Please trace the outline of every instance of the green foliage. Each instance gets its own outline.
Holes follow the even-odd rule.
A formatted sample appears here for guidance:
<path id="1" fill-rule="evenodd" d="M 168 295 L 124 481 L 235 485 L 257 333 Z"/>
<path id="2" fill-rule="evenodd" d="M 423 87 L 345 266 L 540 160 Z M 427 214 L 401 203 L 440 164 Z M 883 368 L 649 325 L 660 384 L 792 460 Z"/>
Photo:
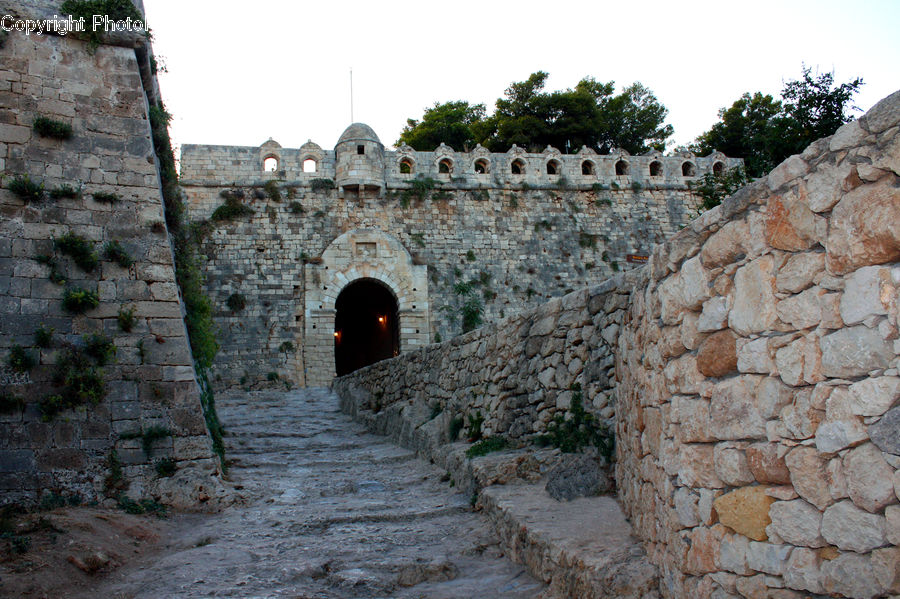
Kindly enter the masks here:
<path id="1" fill-rule="evenodd" d="M 58 238 L 54 240 L 54 247 L 62 253 L 72 258 L 76 265 L 86 272 L 91 272 L 95 269 L 99 262 L 98 256 L 94 249 L 93 244 L 83 237 L 77 235 L 70 231 Z"/>
<path id="2" fill-rule="evenodd" d="M 118 496 L 118 507 L 129 514 L 135 515 L 152 514 L 162 518 L 166 516 L 167 508 L 163 505 L 151 499 L 143 499 L 138 502 L 133 500 L 123 493 Z"/>
<path id="3" fill-rule="evenodd" d="M 484 418 L 480 411 L 476 411 L 474 414 L 470 413 L 467 415 L 468 423 L 466 430 L 466 437 L 469 442 L 474 442 L 479 441 L 482 437 L 482 427 L 484 420 Z"/>
<path id="4" fill-rule="evenodd" d="M 296 350 L 294 344 L 290 341 L 284 341 L 279 347 L 279 351 L 285 353 L 292 353 Z"/>
<path id="5" fill-rule="evenodd" d="M 473 250 L 472 251 L 471 249 L 467 251 L 466 256 L 466 260 L 470 262 L 472 262 L 476 261 L 476 256 Z"/>
<path id="6" fill-rule="evenodd" d="M 49 194 L 52 199 L 61 199 L 65 198 L 72 199 L 77 199 L 81 197 L 81 190 L 75 188 L 68 184 L 63 184 L 51 190 Z"/>
<path id="7" fill-rule="evenodd" d="M 63 308 L 68 312 L 75 314 L 82 314 L 99 306 L 99 298 L 98 293 L 76 287 L 65 289 L 63 296 Z"/>
<path id="8" fill-rule="evenodd" d="M 27 203 L 39 201 L 43 199 L 44 191 L 43 183 L 37 183 L 33 181 L 26 175 L 13 177 L 8 186 L 9 191 L 17 196 Z"/>
<path id="9" fill-rule="evenodd" d="M 159 425 L 152 425 L 143 431 L 141 436 L 142 440 L 142 448 L 145 454 L 149 458 L 151 458 L 153 453 L 153 445 L 158 440 L 172 436 L 172 431 L 166 427 Z"/>
<path id="10" fill-rule="evenodd" d="M 72 137 L 73 131 L 71 124 L 49 118 L 42 116 L 38 116 L 33 123 L 33 129 L 39 136 L 52 138 L 61 140 L 65 140 Z"/>
<path id="11" fill-rule="evenodd" d="M 310 186 L 311 190 L 315 192 L 320 191 L 324 191 L 334 189 L 335 185 L 333 180 L 328 178 L 315 178 L 310 181 Z"/>
<path id="12" fill-rule="evenodd" d="M 272 371 L 267 373 L 267 380 L 271 382 L 277 382 L 280 378 L 278 373 L 274 371 Z"/>
<path id="13" fill-rule="evenodd" d="M 6 362 L 14 371 L 23 373 L 31 370 L 36 365 L 36 361 L 33 355 L 27 351 L 19 344 L 15 344 L 10 348 L 10 352 Z"/>
<path id="14" fill-rule="evenodd" d="M 596 237 L 595 235 L 583 232 L 579 232 L 579 245 L 583 248 L 592 248 L 596 247 Z"/>
<path id="15" fill-rule="evenodd" d="M 534 232 L 538 232 L 542 229 L 546 231 L 552 230 L 552 225 L 547 219 L 543 219 L 540 221 L 535 223 L 534 228 Z"/>
<path id="16" fill-rule="evenodd" d="M 426 109 L 421 120 L 409 119 L 396 144 L 406 143 L 414 149 L 420 151 L 432 151 L 442 142 L 459 151 L 469 151 L 477 144 L 472 127 L 483 121 L 486 107 L 482 104 L 471 105 L 463 100 L 455 102 L 436 103 L 433 107 Z"/>
<path id="17" fill-rule="evenodd" d="M 514 209 L 518 208 L 519 205 L 517 197 L 514 193 L 513 195 L 511 195 L 509 200 L 509 204 L 508 204 L 510 209 Z"/>
<path id="18" fill-rule="evenodd" d="M 122 466 L 117 452 L 114 448 L 107 456 L 107 466 L 109 470 L 108 474 L 104 479 L 103 489 L 105 494 L 109 496 L 113 495 L 114 491 L 122 491 L 128 486 L 124 478 Z"/>
<path id="19" fill-rule="evenodd" d="M 454 416 L 449 423 L 449 435 L 451 442 L 455 441 L 459 438 L 459 434 L 462 430 L 464 428 L 465 422 L 462 416 Z"/>
<path id="20" fill-rule="evenodd" d="M 14 412 L 23 410 L 25 406 L 25 401 L 22 397 L 14 395 L 6 390 L 0 390 L 0 414 L 9 414 Z"/>
<path id="21" fill-rule="evenodd" d="M 135 262 L 118 240 L 110 240 L 104 245 L 103 254 L 104 258 L 105 258 L 116 263 L 123 268 L 128 268 Z"/>
<path id="22" fill-rule="evenodd" d="M 420 233 L 414 233 L 410 235 L 411 240 L 417 245 L 422 248 L 427 247 L 424 239 L 424 234 Z"/>
<path id="23" fill-rule="evenodd" d="M 633 181 L 631 185 L 631 187 L 633 191 L 638 192 L 642 190 L 643 188 L 642 184 L 638 181 Z"/>
<path id="24" fill-rule="evenodd" d="M 124 332 L 131 332 L 136 320 L 135 315 L 136 308 L 133 306 L 129 308 L 122 306 L 119 310 L 117 316 L 117 323 L 120 330 Z"/>
<path id="25" fill-rule="evenodd" d="M 85 32 L 74 33 L 80 38 L 88 41 L 88 52 L 93 54 L 100 43 L 101 27 L 96 31 L 89 25 L 94 15 L 106 15 L 113 21 L 128 19 L 144 21 L 142 17 L 130 0 L 67 0 L 60 5 L 61 15 L 71 15 L 76 19 L 82 18 L 86 21 Z"/>
<path id="26" fill-rule="evenodd" d="M 140 364 L 144 364 L 144 361 L 146 357 L 146 352 L 144 343 L 144 339 L 140 339 L 136 344 L 137 351 L 140 362 Z"/>
<path id="27" fill-rule="evenodd" d="M 805 147 L 817 139 L 831 135 L 843 124 L 850 120 L 851 100 L 863 84 L 861 78 L 834 87 L 834 73 L 824 73 L 813 78 L 810 68 L 803 65 L 801 79 L 784 83 L 780 101 L 759 92 L 744 94 L 728 108 L 719 109 L 719 121 L 698 137 L 691 149 L 702 156 L 718 149 L 729 156 L 744 158 L 747 175 L 752 178 L 761 177 L 791 155 L 802 152 Z"/>
<path id="28" fill-rule="evenodd" d="M 224 428 L 219 419 L 217 412 L 214 395 L 211 389 L 205 369 L 199 373 L 198 380 L 201 390 L 201 405 L 203 412 L 205 421 L 212 440 L 213 451 L 219 458 L 221 468 L 224 473 L 228 473 L 228 465 L 225 456 L 224 436 L 225 432 Z"/>
<path id="29" fill-rule="evenodd" d="M 246 299 L 242 294 L 238 293 L 233 293 L 226 299 L 226 304 L 232 312 L 239 312 L 244 310 L 246 306 Z"/>
<path id="30" fill-rule="evenodd" d="M 506 438 L 497 436 L 489 436 L 475 443 L 465 451 L 466 458 L 471 458 L 483 456 L 493 452 L 500 451 L 507 448 L 509 444 Z"/>
<path id="31" fill-rule="evenodd" d="M 155 469 L 158 477 L 160 478 L 173 476 L 177 469 L 175 458 L 162 458 L 155 463 Z"/>
<path id="32" fill-rule="evenodd" d="M 118 202 L 122 199 L 118 194 L 111 192 L 105 192 L 101 191 L 99 192 L 95 192 L 91 195 L 95 201 L 102 203 L 106 203 L 113 204 Z"/>
<path id="33" fill-rule="evenodd" d="M 439 332 L 436 332 L 434 336 L 434 343 L 440 343 L 442 342 L 442 338 Z"/>
<path id="34" fill-rule="evenodd" d="M 693 185 L 692 189 L 701 199 L 700 211 L 708 210 L 718 205 L 726 198 L 749 182 L 747 175 L 743 167 L 739 166 L 717 174 L 710 172 L 704 174 L 700 181 Z"/>
<path id="35" fill-rule="evenodd" d="M 304 214 L 305 210 L 301 203 L 297 201 L 292 201 L 289 205 L 289 211 L 294 214 Z"/>
<path id="36" fill-rule="evenodd" d="M 277 181 L 273 180 L 269 180 L 264 184 L 263 188 L 266 194 L 272 201 L 277 202 L 282 202 L 282 197 L 279 186 Z"/>
<path id="37" fill-rule="evenodd" d="M 111 338 L 101 333 L 94 333 L 92 334 L 86 334 L 82 336 L 82 341 L 84 345 L 84 352 L 93 359 L 98 365 L 102 366 L 114 361 L 117 349 Z"/>
<path id="38" fill-rule="evenodd" d="M 606 426 L 597 422 L 593 414 L 586 412 L 582 405 L 582 393 L 580 384 L 574 383 L 571 388 L 573 393 L 567 417 L 560 414 L 556 415 L 554 419 L 547 427 L 547 434 L 536 436 L 535 441 L 539 446 L 551 446 L 559 448 L 565 453 L 573 453 L 592 445 L 598 448 L 601 454 L 609 460 L 614 450 L 614 439 L 612 431 Z"/>
<path id="39" fill-rule="evenodd" d="M 232 196 L 226 199 L 224 204 L 216 208 L 211 215 L 210 219 L 215 222 L 232 221 L 238 218 L 254 214 L 254 210 L 248 206 L 244 205 L 240 199 Z"/>
<path id="40" fill-rule="evenodd" d="M 25 535 L 18 535 L 11 532 L 0 533 L 0 538 L 9 543 L 9 552 L 16 554 L 23 554 L 28 552 L 31 544 L 31 538 Z"/>
<path id="41" fill-rule="evenodd" d="M 466 301 L 461 308 L 462 324 L 464 333 L 471 331 L 482 325 L 482 305 L 476 296 L 471 296 Z"/>
<path id="42" fill-rule="evenodd" d="M 60 393 L 46 396 L 39 401 L 38 407 L 44 421 L 49 421 L 60 411 L 82 405 L 86 403 L 96 404 L 105 397 L 106 391 L 103 372 L 97 365 L 99 360 L 109 359 L 109 350 L 102 340 L 92 350 L 94 354 L 101 357 L 92 359 L 86 348 L 72 347 L 64 351 L 57 360 L 52 379 L 53 384 L 60 389 Z"/>

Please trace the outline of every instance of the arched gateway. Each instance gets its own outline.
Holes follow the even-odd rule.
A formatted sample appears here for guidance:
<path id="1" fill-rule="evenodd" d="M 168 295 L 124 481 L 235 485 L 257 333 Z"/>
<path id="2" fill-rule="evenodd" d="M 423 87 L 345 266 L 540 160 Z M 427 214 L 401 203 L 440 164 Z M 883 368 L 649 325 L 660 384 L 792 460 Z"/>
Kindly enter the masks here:
<path id="1" fill-rule="evenodd" d="M 336 238 L 323 253 L 321 263 L 310 263 L 305 266 L 305 333 L 303 341 L 307 386 L 327 386 L 336 374 L 343 374 L 390 356 L 426 345 L 430 339 L 427 266 L 413 264 L 412 257 L 400 241 L 385 232 L 371 229 L 348 231 Z"/>

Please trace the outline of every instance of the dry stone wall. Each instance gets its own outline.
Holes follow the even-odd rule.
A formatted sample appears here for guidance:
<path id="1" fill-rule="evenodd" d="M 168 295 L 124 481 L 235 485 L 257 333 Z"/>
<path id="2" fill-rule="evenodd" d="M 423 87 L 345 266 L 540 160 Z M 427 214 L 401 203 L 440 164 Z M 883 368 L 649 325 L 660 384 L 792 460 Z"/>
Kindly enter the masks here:
<path id="1" fill-rule="evenodd" d="M 77 493 L 87 500 L 126 489 L 133 498 L 151 496 L 184 506 L 210 499 L 220 488 L 203 414 L 174 274 L 173 256 L 166 232 L 160 188 L 141 73 L 149 48 L 134 49 L 144 38 L 127 39 L 128 46 L 102 45 L 90 53 L 88 44 L 69 37 L 12 32 L 0 48 L 0 169 L 5 173 L 0 198 L 0 388 L 4 400 L 0 423 L 0 491 L 3 501 L 35 500 L 40 492 Z M 82 377 L 97 361 L 86 344 L 92 335 L 105 335 L 116 345 L 115 358 L 100 368 L 105 396 L 88 398 L 86 392 L 97 387 Z M 82 237 L 100 262 L 87 272 L 53 244 L 68 233 Z M 31 126 L 40 115 L 72 125 L 72 138 L 63 140 L 38 136 Z M 64 292 L 77 287 L 96 294 L 97 306 L 77 315 L 63 307 Z M 26 200 L 9 190 L 13 181 L 25 176 L 43 187 L 43 198 Z M 80 396 L 82 405 L 53 415 L 39 409 L 39 404 L 52 405 L 53 395 Z M 15 372 L 7 363 L 14 347 L 19 345 L 35 360 L 35 366 Z M 117 241 L 134 263 L 123 267 L 104 255 L 104 244 Z M 173 461 L 177 470 L 174 478 L 158 478 L 156 464 L 165 457 Z M 79 192 L 77 197 L 53 199 L 48 193 L 66 184 Z M 134 322 L 129 332 L 119 327 L 119 311 L 132 311 Z M 39 347 L 35 335 L 40 327 L 53 334 L 47 347 Z M 62 376 L 60 365 L 68 354 L 82 357 Z M 158 433 L 145 450 L 143 437 L 133 435 L 156 428 Z M 114 451 L 122 471 L 118 476 L 111 457 Z M 27 16 L 15 2 L 16 15 Z"/>
<path id="2" fill-rule="evenodd" d="M 853 597 L 883 597 L 900 593 L 900 504 L 900 406 L 898 295 L 900 278 L 900 92 L 877 104 L 868 114 L 794 156 L 654 250 L 644 280 L 634 290 L 618 346 L 617 476 L 621 497 L 638 534 L 647 542 L 651 559 L 662 569 L 666 597 L 803 597 L 812 594 Z"/>
<path id="3" fill-rule="evenodd" d="M 593 411 L 616 422 L 616 474 L 619 497 L 659 574 L 662 597 L 801 599 L 807 597 L 885 598 L 900 595 L 900 309 L 900 91 L 830 137 L 819 141 L 698 219 L 652 252 L 648 266 L 447 342 L 380 363 L 335 380 L 334 387 L 353 406 L 367 396 L 370 409 L 409 411 L 409 421 L 424 421 L 437 407 L 457 415 L 483 410 L 486 432 L 522 439 L 544 428 L 552 415 L 566 410 L 572 382 L 581 382 Z"/>
<path id="4" fill-rule="evenodd" d="M 335 389 L 342 395 L 364 391 L 368 408 L 378 411 L 385 409 L 423 411 L 438 414 L 447 422 L 454 418 L 485 417 L 481 430 L 485 436 L 498 435 L 524 441 L 543 431 L 556 415 L 565 415 L 570 409 L 572 400 L 580 387 L 583 407 L 602 421 L 611 422 L 615 414 L 614 379 L 614 346 L 627 302 L 630 273 L 623 273 L 595 287 L 584 289 L 550 301 L 537 308 L 438 344 L 378 363 L 335 380 Z M 444 427 L 444 435 L 449 440 L 448 427 Z"/>

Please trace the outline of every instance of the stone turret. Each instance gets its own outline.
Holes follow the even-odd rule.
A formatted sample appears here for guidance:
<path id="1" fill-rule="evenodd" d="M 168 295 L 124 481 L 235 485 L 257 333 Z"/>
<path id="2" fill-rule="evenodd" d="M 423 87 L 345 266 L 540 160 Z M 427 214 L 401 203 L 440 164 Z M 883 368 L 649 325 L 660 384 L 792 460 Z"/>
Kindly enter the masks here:
<path id="1" fill-rule="evenodd" d="M 375 190 L 379 195 L 385 186 L 384 169 L 384 146 L 372 128 L 362 123 L 353 123 L 342 134 L 335 147 L 336 164 L 335 183 L 341 193 L 348 191 L 361 192 L 367 189 Z"/>

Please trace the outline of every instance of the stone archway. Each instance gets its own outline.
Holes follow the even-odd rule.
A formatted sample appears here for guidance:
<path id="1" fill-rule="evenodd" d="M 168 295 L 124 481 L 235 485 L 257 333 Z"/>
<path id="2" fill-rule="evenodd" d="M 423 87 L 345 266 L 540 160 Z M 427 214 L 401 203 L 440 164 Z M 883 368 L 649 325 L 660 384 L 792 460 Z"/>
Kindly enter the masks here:
<path id="1" fill-rule="evenodd" d="M 336 308 L 334 334 L 336 375 L 341 376 L 373 363 L 398 355 L 400 347 L 400 332 L 399 312 L 396 299 L 392 291 L 378 281 L 370 279 L 360 279 L 349 284 L 339 294 L 335 304 Z"/>
<path id="2" fill-rule="evenodd" d="M 328 386 L 336 374 L 335 336 L 338 298 L 344 290 L 360 280 L 388 288 L 396 302 L 399 353 L 422 347 L 430 342 L 430 329 L 427 266 L 413 264 L 412 256 L 398 239 L 382 231 L 371 229 L 358 229 L 341 234 L 324 250 L 320 263 L 310 263 L 305 266 L 305 299 L 303 349 L 304 353 L 305 377 L 308 386 Z"/>

